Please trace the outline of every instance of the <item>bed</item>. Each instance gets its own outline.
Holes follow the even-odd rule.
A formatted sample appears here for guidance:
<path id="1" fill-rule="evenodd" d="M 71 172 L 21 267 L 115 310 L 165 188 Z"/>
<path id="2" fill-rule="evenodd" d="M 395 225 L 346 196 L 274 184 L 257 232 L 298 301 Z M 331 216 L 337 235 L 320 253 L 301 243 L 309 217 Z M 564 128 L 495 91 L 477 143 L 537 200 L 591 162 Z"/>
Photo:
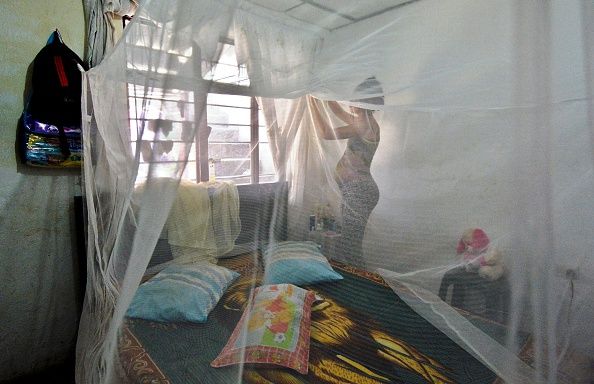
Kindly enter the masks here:
<path id="1" fill-rule="evenodd" d="M 367 384 L 396 383 L 493 383 L 498 380 L 496 375 L 407 306 L 378 275 L 336 262 L 332 263 L 333 268 L 343 276 L 343 280 L 306 286 L 324 299 L 315 303 L 312 309 L 311 338 L 308 375 L 302 375 L 289 369 L 258 365 L 247 365 L 241 372 L 239 366 L 212 368 L 210 364 L 222 349 L 242 314 L 252 284 L 260 285 L 262 275 L 261 258 L 259 252 L 250 252 L 232 258 L 220 260 L 219 264 L 236 271 L 241 275 L 223 296 L 204 324 L 180 323 L 162 323 L 128 318 L 123 328 L 120 341 L 120 352 L 123 374 L 130 383 L 203 383 L 208 384 L 236 382 L 239 376 L 247 384 L 312 384 L 316 383 Z M 491 334 L 504 334 L 503 325 L 476 317 L 473 321 L 480 327 L 488 327 Z"/>
<path id="2" fill-rule="evenodd" d="M 239 273 L 240 277 L 232 284 L 209 315 L 206 323 L 156 322 L 127 317 L 120 335 L 119 350 L 122 374 L 128 383 L 209 384 L 242 382 L 248 384 L 314 384 L 458 383 L 494 383 L 500 381 L 495 374 L 409 307 L 384 281 L 379 275 L 337 262 L 331 262 L 333 268 L 343 276 L 342 280 L 303 286 L 324 299 L 313 304 L 311 315 L 311 330 L 308 374 L 302 375 L 291 369 L 261 365 L 232 366 L 216 368 L 209 366 L 226 344 L 243 313 L 252 287 L 261 285 L 263 272 L 262 252 L 272 227 L 276 240 L 286 240 L 287 187 L 285 183 L 239 186 L 241 231 L 236 243 L 239 249 L 250 249 L 233 257 L 219 259 L 219 264 Z M 505 336 L 505 325 L 477 316 L 467 316 L 473 323 L 491 335 Z M 166 241 L 160 241 L 150 265 L 163 263 L 162 255 L 170 255 Z"/>

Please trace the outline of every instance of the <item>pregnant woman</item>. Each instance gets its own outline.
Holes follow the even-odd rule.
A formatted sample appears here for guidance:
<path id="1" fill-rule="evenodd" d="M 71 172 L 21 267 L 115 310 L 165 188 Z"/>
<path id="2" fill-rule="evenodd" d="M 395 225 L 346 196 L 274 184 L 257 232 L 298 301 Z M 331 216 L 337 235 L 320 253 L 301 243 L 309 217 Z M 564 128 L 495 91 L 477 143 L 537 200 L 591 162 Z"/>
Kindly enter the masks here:
<path id="1" fill-rule="evenodd" d="M 368 219 L 379 199 L 379 192 L 378 187 L 370 172 L 370 166 L 380 140 L 380 131 L 379 126 L 373 115 L 373 110 L 356 107 L 352 107 L 347 111 L 334 101 L 328 102 L 328 107 L 345 125 L 333 129 L 321 113 L 319 100 L 310 97 L 309 102 L 314 124 L 319 136 L 328 140 L 336 140 L 347 139 L 347 147 L 343 155 L 337 164 L 335 172 L 335 179 L 342 195 L 342 214 L 343 218 L 342 235 L 336 250 L 336 256 L 353 265 L 364 266 L 362 258 L 362 243 Z M 378 81 L 373 77 L 366 80 L 357 87 L 356 92 L 364 91 L 371 93 L 382 94 L 381 87 Z M 383 104 L 383 97 L 374 97 L 357 101 L 373 104 Z"/>

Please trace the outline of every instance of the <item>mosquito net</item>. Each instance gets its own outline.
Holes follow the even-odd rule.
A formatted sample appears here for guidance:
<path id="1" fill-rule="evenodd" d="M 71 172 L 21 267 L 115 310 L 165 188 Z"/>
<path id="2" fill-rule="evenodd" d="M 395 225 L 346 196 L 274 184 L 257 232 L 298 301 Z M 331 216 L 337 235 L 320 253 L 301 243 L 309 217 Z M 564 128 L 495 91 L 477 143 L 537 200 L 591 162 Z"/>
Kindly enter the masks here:
<path id="1" fill-rule="evenodd" d="M 88 212 L 88 283 L 78 342 L 77 380 L 81 383 L 469 383 L 586 383 L 593 378 L 594 260 L 594 176 L 594 86 L 594 7 L 590 1 L 458 0 L 339 0 L 144 0 L 113 51 L 85 76 L 83 98 L 86 204 Z"/>

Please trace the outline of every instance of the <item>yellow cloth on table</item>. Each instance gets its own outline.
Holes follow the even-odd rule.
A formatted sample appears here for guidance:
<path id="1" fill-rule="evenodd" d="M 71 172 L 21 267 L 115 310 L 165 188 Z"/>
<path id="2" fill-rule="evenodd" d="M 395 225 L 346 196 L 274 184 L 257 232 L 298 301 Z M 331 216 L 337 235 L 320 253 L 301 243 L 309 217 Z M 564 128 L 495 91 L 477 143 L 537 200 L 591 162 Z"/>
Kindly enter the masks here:
<path id="1" fill-rule="evenodd" d="M 211 198 L 212 214 L 215 241 L 217 246 L 217 256 L 221 256 L 230 251 L 234 248 L 235 242 L 241 231 L 241 224 L 239 216 L 239 197 L 236 184 L 227 182 L 217 182 L 215 183 L 206 183 L 210 188 L 214 188 Z"/>
<path id="2" fill-rule="evenodd" d="M 198 184 L 188 181 L 182 181 L 179 186 L 177 196 L 174 202 L 166 225 L 168 241 L 171 247 L 173 256 L 176 262 L 193 262 L 201 260 L 214 261 L 215 257 L 223 255 L 232 249 L 241 227 L 239 217 L 239 200 L 236 186 L 231 183 L 202 183 Z"/>
<path id="3" fill-rule="evenodd" d="M 208 190 L 206 186 L 188 181 L 181 181 L 178 189 L 176 198 L 171 209 L 167 222 L 167 237 L 170 244 L 185 247 L 211 249 L 215 247 Z"/>

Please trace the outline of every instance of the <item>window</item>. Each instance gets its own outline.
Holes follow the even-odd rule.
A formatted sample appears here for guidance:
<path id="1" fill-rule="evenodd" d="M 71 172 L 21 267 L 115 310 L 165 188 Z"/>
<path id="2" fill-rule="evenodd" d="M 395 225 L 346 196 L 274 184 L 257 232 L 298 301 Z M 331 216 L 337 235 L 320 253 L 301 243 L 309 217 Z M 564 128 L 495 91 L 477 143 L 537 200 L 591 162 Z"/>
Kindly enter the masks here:
<path id="1" fill-rule="evenodd" d="M 136 182 L 145 181 L 150 172 L 153 176 L 177 176 L 194 181 L 231 180 L 238 184 L 253 184 L 277 181 L 263 116 L 254 97 L 248 95 L 249 80 L 245 66 L 238 65 L 233 45 L 229 41 L 219 42 L 219 60 L 215 63 L 201 62 L 203 77 L 210 85 L 208 94 L 195 94 L 194 90 L 174 89 L 165 90 L 153 87 L 149 90 L 140 85 L 128 84 L 129 117 L 133 155 L 139 156 L 140 164 Z M 177 59 L 174 63 L 180 63 L 180 68 L 169 67 L 165 70 L 157 72 L 166 76 L 181 73 L 183 65 L 192 59 L 191 53 L 167 52 Z M 187 134 L 193 130 L 196 123 L 196 140 L 192 143 L 187 159 L 181 158 L 187 150 Z M 136 63 L 128 69 L 142 71 L 143 66 Z M 144 129 L 142 140 L 138 140 L 138 132 Z M 194 117 L 202 111 L 206 111 L 205 116 Z"/>
<path id="2" fill-rule="evenodd" d="M 207 98 L 207 123 L 210 130 L 208 141 L 209 178 L 214 175 L 217 179 L 233 180 L 237 184 L 244 184 L 276 181 L 276 176 L 272 164 L 272 157 L 262 114 L 258 107 L 255 98 L 248 96 L 210 93 Z"/>

